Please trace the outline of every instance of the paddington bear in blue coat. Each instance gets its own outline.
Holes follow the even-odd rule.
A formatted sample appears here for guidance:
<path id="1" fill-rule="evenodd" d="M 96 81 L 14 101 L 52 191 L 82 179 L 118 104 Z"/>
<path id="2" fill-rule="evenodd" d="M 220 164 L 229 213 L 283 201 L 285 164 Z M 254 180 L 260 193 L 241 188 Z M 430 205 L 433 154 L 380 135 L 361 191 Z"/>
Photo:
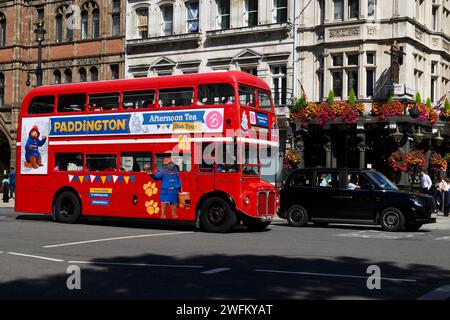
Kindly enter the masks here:
<path id="1" fill-rule="evenodd" d="M 32 168 L 36 169 L 41 166 L 43 166 L 42 161 L 42 157 L 39 151 L 39 147 L 43 146 L 48 138 L 44 135 L 41 140 L 39 139 L 40 133 L 37 125 L 34 125 L 30 131 L 29 136 L 26 143 L 25 150 L 25 159 L 27 163 L 31 165 Z"/>

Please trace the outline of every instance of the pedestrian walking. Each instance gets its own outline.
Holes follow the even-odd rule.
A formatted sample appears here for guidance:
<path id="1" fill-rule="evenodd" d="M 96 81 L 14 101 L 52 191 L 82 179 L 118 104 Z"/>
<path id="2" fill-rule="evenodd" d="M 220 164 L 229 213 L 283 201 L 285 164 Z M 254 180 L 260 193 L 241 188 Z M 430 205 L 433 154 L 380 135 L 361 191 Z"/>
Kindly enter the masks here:
<path id="1" fill-rule="evenodd" d="M 421 192 L 427 194 L 431 193 L 430 192 L 430 188 L 432 187 L 432 182 L 430 176 L 424 171 L 426 170 L 421 169 L 419 173 L 420 177 L 420 182 Z"/>
<path id="2" fill-rule="evenodd" d="M 15 189 L 16 173 L 13 167 L 11 167 L 10 170 L 9 174 L 10 190 L 10 198 L 14 199 L 15 197 Z"/>
<path id="3" fill-rule="evenodd" d="M 446 210 L 448 213 L 448 203 L 447 205 L 448 199 L 448 191 L 450 186 L 448 184 L 443 174 L 440 174 L 439 181 L 435 186 L 436 190 L 436 194 L 435 199 L 437 207 L 445 214 Z"/>
<path id="4" fill-rule="evenodd" d="M 2 179 L 3 195 L 3 201 L 4 203 L 8 203 L 9 201 L 9 182 L 8 177 L 9 176 L 5 175 L 3 181 Z"/>

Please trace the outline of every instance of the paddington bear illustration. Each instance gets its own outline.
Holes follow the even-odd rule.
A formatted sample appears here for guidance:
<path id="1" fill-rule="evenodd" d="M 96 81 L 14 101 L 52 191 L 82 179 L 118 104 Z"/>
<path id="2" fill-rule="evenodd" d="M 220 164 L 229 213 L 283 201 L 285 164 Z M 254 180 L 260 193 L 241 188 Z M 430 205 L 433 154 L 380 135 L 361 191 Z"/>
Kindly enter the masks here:
<path id="1" fill-rule="evenodd" d="M 39 151 L 39 147 L 43 146 L 48 138 L 44 135 L 41 140 L 39 139 L 40 133 L 37 125 L 34 125 L 30 131 L 25 148 L 25 160 L 32 168 L 36 169 L 41 166 L 43 166 L 42 161 L 42 157 Z"/>

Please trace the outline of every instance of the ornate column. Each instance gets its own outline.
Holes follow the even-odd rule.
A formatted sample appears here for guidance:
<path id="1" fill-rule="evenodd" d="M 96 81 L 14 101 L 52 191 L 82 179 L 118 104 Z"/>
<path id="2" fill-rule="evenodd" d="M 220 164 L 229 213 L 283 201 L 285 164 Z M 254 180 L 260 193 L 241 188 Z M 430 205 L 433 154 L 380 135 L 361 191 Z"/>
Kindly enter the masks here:
<path id="1" fill-rule="evenodd" d="M 324 146 L 326 153 L 326 162 L 325 166 L 328 168 L 331 168 L 332 166 L 332 145 L 331 140 L 329 136 L 325 136 L 326 144 L 325 142 Z"/>
<path id="2" fill-rule="evenodd" d="M 296 136 L 295 149 L 298 150 L 300 157 L 300 161 L 299 168 L 303 168 L 305 167 L 304 156 L 304 143 L 303 138 L 300 133 L 297 135 Z"/>
<path id="3" fill-rule="evenodd" d="M 365 143 L 365 134 L 363 133 L 361 133 L 356 136 L 361 139 L 361 141 L 358 145 L 359 155 L 359 168 L 361 169 L 365 168 L 366 164 L 365 157 L 365 152 L 367 148 L 367 146 Z"/>

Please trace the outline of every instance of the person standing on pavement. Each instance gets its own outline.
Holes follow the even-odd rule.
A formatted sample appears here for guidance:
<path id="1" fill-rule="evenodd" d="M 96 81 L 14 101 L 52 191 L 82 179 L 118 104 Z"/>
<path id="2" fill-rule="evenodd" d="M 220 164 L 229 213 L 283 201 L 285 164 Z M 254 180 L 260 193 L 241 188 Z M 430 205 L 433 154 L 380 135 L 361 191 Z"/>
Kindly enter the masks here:
<path id="1" fill-rule="evenodd" d="M 421 191 L 422 193 L 429 194 L 430 193 L 430 189 L 432 186 L 432 182 L 430 176 L 424 171 L 426 170 L 421 169 L 419 173 L 420 177 L 420 181 Z"/>
<path id="2" fill-rule="evenodd" d="M 9 174 L 10 190 L 10 198 L 14 199 L 15 195 L 15 185 L 16 175 L 15 171 L 13 167 L 11 167 L 10 170 Z"/>
<path id="3" fill-rule="evenodd" d="M 445 212 L 448 212 L 448 203 L 447 205 L 448 199 L 448 194 L 449 186 L 446 181 L 443 174 L 440 174 L 439 181 L 435 186 L 437 193 L 435 199 L 437 205 L 439 209 L 441 209 L 445 216 Z"/>
<path id="4" fill-rule="evenodd" d="M 9 201 L 9 182 L 8 177 L 9 176 L 5 175 L 3 181 L 2 179 L 3 193 L 3 201 L 4 203 L 8 203 Z"/>

